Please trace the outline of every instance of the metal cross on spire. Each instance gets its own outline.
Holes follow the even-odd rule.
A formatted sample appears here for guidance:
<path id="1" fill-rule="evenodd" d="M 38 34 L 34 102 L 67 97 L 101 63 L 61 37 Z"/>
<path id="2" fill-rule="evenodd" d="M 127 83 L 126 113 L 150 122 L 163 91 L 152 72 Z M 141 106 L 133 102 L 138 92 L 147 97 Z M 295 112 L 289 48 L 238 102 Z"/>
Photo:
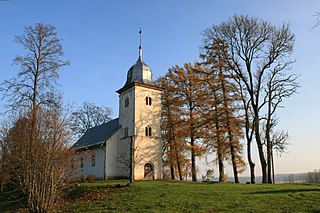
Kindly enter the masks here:
<path id="1" fill-rule="evenodd" d="M 140 36 L 140 40 L 139 51 L 139 57 L 142 58 L 142 32 L 141 27 L 139 32 Z"/>

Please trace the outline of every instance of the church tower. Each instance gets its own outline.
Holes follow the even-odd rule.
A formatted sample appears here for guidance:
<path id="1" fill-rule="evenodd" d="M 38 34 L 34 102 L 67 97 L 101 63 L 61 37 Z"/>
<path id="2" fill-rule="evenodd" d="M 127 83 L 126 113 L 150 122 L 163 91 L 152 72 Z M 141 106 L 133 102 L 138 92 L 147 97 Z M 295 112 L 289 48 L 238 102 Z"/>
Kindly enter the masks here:
<path id="1" fill-rule="evenodd" d="M 121 128 L 120 135 L 120 143 L 133 147 L 131 150 L 132 168 L 133 176 L 135 180 L 148 179 L 161 179 L 162 175 L 162 146 L 160 125 L 161 111 L 161 88 L 155 85 L 153 79 L 152 72 L 148 65 L 142 60 L 142 53 L 141 30 L 139 31 L 140 36 L 139 57 L 135 64 L 128 70 L 126 83 L 122 88 L 117 91 L 119 94 L 119 124 Z"/>

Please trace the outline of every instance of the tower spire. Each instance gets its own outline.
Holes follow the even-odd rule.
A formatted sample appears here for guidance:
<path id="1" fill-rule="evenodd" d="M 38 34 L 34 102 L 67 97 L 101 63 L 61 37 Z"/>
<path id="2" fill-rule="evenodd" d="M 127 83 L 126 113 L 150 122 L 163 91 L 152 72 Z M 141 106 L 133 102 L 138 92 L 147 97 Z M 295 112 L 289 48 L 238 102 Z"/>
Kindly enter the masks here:
<path id="1" fill-rule="evenodd" d="M 142 60 L 142 32 L 141 27 L 139 32 L 140 36 L 140 40 L 139 51 L 139 56 Z"/>

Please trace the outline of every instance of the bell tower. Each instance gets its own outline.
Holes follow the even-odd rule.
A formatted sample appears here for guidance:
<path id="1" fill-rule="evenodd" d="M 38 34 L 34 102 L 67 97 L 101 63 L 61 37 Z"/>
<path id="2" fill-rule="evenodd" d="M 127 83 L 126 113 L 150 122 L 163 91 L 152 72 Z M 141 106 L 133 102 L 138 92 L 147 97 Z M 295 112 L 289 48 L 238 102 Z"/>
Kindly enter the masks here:
<path id="1" fill-rule="evenodd" d="M 161 113 L 161 88 L 155 85 L 153 79 L 152 72 L 148 65 L 142 60 L 142 32 L 140 28 L 140 35 L 139 56 L 135 64 L 131 66 L 127 73 L 127 79 L 125 85 L 117 91 L 119 94 L 119 123 L 121 127 L 120 143 L 127 144 L 127 153 L 131 153 L 131 172 L 135 180 L 148 179 L 162 179 L 162 146 L 160 125 Z"/>

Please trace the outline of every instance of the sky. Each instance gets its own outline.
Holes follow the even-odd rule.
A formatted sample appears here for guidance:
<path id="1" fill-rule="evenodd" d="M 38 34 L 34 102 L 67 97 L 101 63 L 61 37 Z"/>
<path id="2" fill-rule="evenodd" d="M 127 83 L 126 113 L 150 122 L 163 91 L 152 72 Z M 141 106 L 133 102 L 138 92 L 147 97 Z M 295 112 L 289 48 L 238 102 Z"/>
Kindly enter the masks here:
<path id="1" fill-rule="evenodd" d="M 297 94 L 284 102 L 285 108 L 279 110 L 278 114 L 280 118 L 279 129 L 288 130 L 290 135 L 290 145 L 286 153 L 275 159 L 276 173 L 290 173 L 307 172 L 316 169 L 320 169 L 320 130 L 319 125 L 320 115 L 319 111 L 320 101 L 320 58 L 319 54 L 320 46 L 320 27 L 313 28 L 316 22 L 315 12 L 320 10 L 320 0 L 244 0 L 240 1 L 232 0 L 221 1 L 213 0 L 108 0 L 12 0 L 0 2 L 0 83 L 15 76 L 19 67 L 11 65 L 15 56 L 23 53 L 21 47 L 14 42 L 14 36 L 23 34 L 24 26 L 34 25 L 38 23 L 50 24 L 56 27 L 58 37 L 63 39 L 62 43 L 66 57 L 71 64 L 60 71 L 59 88 L 64 93 L 64 101 L 79 106 L 85 101 L 113 108 L 114 117 L 118 117 L 118 95 L 115 91 L 124 85 L 128 69 L 134 64 L 138 57 L 139 36 L 138 31 L 142 28 L 143 59 L 150 67 L 155 78 L 164 75 L 171 66 L 183 64 L 189 62 L 199 61 L 199 53 L 202 40 L 201 32 L 212 25 L 217 25 L 235 15 L 246 15 L 269 21 L 278 27 L 283 23 L 289 23 L 292 31 L 296 36 L 295 50 L 292 56 L 296 61 L 291 71 L 301 76 L 298 80 L 301 87 Z M 260 174 L 258 157 L 255 152 L 254 158 L 257 166 L 256 175 Z M 0 112 L 3 112 L 4 101 L 0 105 Z"/>

